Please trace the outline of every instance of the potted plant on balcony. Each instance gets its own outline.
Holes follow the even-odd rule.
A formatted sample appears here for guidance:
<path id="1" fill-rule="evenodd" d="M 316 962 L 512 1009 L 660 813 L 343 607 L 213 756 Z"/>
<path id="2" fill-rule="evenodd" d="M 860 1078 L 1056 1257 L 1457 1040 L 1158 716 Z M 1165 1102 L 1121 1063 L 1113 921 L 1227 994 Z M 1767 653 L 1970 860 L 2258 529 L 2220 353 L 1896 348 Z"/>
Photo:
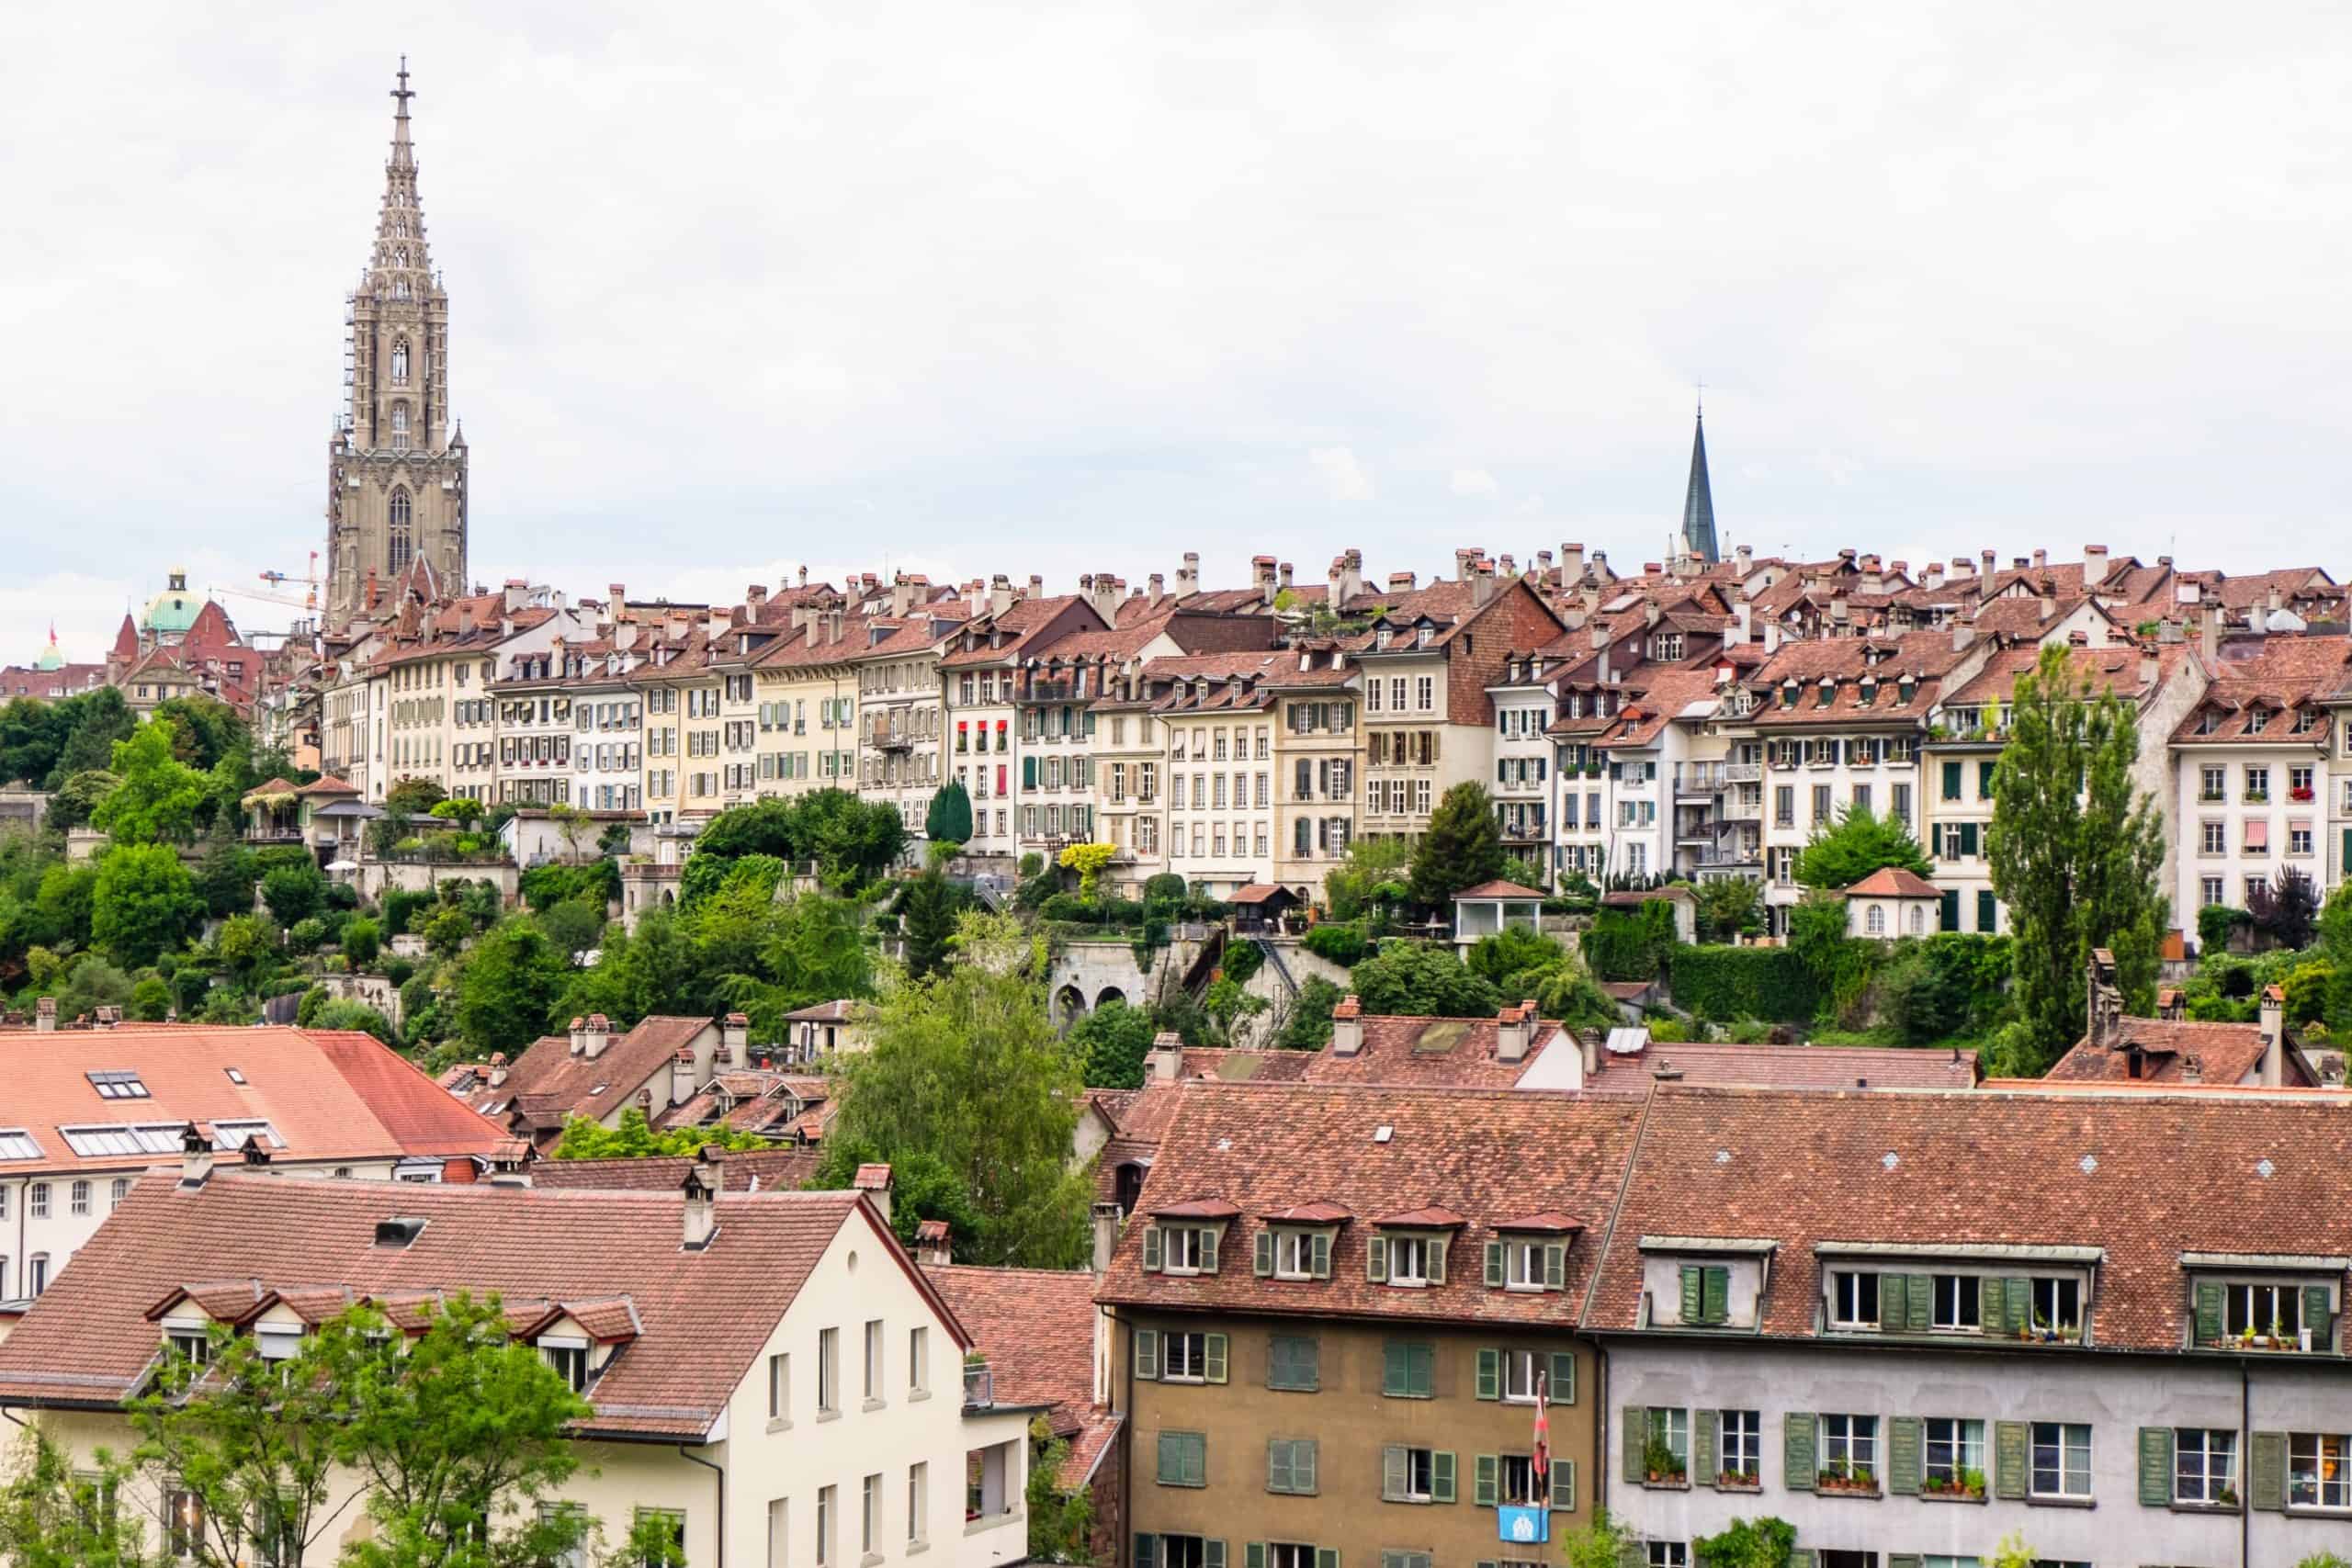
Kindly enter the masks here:
<path id="1" fill-rule="evenodd" d="M 1760 1477 L 1757 1472 L 1724 1470 L 1718 1472 L 1716 1483 L 1718 1489 L 1739 1490 L 1760 1490 Z"/>
<path id="2" fill-rule="evenodd" d="M 1653 1435 L 1645 1446 L 1645 1466 L 1648 1483 L 1653 1485 L 1678 1486 L 1687 1484 L 1686 1461 L 1675 1453 L 1669 1445 L 1661 1438 Z"/>

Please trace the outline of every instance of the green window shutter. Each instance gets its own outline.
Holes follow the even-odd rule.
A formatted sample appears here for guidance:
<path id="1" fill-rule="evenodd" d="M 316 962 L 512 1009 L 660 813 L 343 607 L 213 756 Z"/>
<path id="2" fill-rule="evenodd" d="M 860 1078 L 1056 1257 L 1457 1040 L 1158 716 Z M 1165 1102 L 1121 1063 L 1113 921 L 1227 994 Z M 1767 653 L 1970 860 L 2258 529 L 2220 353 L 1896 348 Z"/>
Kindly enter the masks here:
<path id="1" fill-rule="evenodd" d="M 1428 1267 L 1430 1281 L 1433 1284 L 1446 1283 L 1446 1269 L 1449 1243 L 1446 1237 L 1438 1237 L 1431 1240 L 1428 1248 Z"/>
<path id="2" fill-rule="evenodd" d="M 1547 1291 L 1560 1291 L 1565 1289 L 1565 1269 L 1566 1247 L 1564 1244 L 1553 1243 L 1544 1246 L 1544 1286 Z"/>
<path id="3" fill-rule="evenodd" d="M 1159 1271 L 1162 1267 L 1162 1241 L 1158 1225 L 1146 1225 L 1143 1234 L 1143 1269 L 1147 1271 Z"/>
<path id="4" fill-rule="evenodd" d="M 1994 798 L 1997 763 L 1994 761 L 1979 761 L 1978 791 L 1980 798 L 1989 800 Z"/>
<path id="5" fill-rule="evenodd" d="M 1976 912 L 1977 929 L 1980 933 L 1994 934 L 1997 927 L 1997 897 L 1990 889 L 1979 889 L 1977 896 L 1977 908 Z"/>
<path id="6" fill-rule="evenodd" d="M 1497 1288 L 1505 1285 L 1504 1253 L 1503 1244 L 1499 1241 L 1490 1240 L 1484 1244 L 1484 1282 L 1487 1287 Z"/>
<path id="7" fill-rule="evenodd" d="M 1788 1558 L 1788 1568 L 1816 1568 L 1817 1559 L 1816 1552 L 1812 1549 L 1801 1548 L 1792 1550 Z"/>
<path id="8" fill-rule="evenodd" d="M 1720 1438 L 1720 1411 L 1709 1408 L 1694 1410 L 1691 1426 L 1692 1444 L 1690 1472 L 1692 1481 L 1699 1485 L 1714 1486 L 1720 1472 L 1718 1452 Z"/>
<path id="9" fill-rule="evenodd" d="M 2302 1294 L 2302 1322 L 2311 1331 L 2313 1348 L 2324 1351 L 2330 1348 L 2332 1340 L 2332 1327 L 2329 1290 L 2325 1285 L 2309 1285 L 2304 1288 Z"/>
<path id="10" fill-rule="evenodd" d="M 1227 1543 L 1223 1539 L 1208 1538 L 1204 1540 L 1203 1551 L 1204 1568 L 1227 1568 Z"/>
<path id="11" fill-rule="evenodd" d="M 1205 1434 L 1186 1434 L 1185 1451 L 1185 1483 L 1193 1486 L 1205 1486 Z"/>
<path id="12" fill-rule="evenodd" d="M 1621 1413 L 1621 1445 L 1622 1458 L 1621 1477 L 1625 1484 L 1638 1486 L 1645 1482 L 1645 1449 L 1648 1429 L 1648 1409 L 1641 1406 L 1625 1406 Z"/>
<path id="13" fill-rule="evenodd" d="M 2220 1339 L 2223 1336 L 2224 1315 L 2224 1288 L 2219 1280 L 2200 1280 L 2195 1285 L 2194 1330 L 2197 1343 L 2204 1344 Z"/>
<path id="14" fill-rule="evenodd" d="M 1555 1351 L 1550 1353 L 1547 1393 L 1551 1404 L 1574 1404 L 1576 1398 L 1576 1357 L 1572 1351 Z"/>
<path id="15" fill-rule="evenodd" d="M 1907 1276 L 1888 1273 L 1878 1275 L 1880 1318 L 1880 1331 L 1890 1333 L 1904 1332 L 1907 1323 Z"/>
<path id="16" fill-rule="evenodd" d="M 1157 1535 L 1139 1533 L 1134 1537 L 1134 1551 L 1133 1560 L 1136 1568 L 1157 1568 L 1159 1541 Z"/>
<path id="17" fill-rule="evenodd" d="M 1245 1544 L 1245 1568 L 1266 1568 L 1266 1547 L 1263 1541 L 1251 1541 Z"/>
<path id="18" fill-rule="evenodd" d="M 1431 1501 L 1438 1503 L 1453 1504 L 1457 1500 L 1457 1462 L 1453 1450 L 1433 1450 L 1431 1456 Z"/>
<path id="19" fill-rule="evenodd" d="M 2010 1277 L 2002 1281 L 2006 1295 L 2004 1316 L 2007 1325 L 2013 1329 L 2031 1324 L 2031 1280 L 2022 1277 Z"/>
<path id="20" fill-rule="evenodd" d="M 1554 1461 L 1551 1471 L 1551 1490 L 1549 1507 L 1553 1510 L 1573 1512 L 1577 1506 L 1577 1477 L 1575 1461 L 1571 1460 Z"/>
<path id="21" fill-rule="evenodd" d="M 1335 1548 L 1319 1548 L 1316 1551 L 1316 1568 L 1340 1568 L 1340 1551 Z"/>
<path id="22" fill-rule="evenodd" d="M 1977 858 L 1979 848 L 1979 824 L 1972 821 L 1961 825 L 1961 849 L 1962 859 Z"/>
<path id="23" fill-rule="evenodd" d="M 1939 931 L 1948 932 L 1960 931 L 1960 896 L 1957 889 L 1946 889 L 1941 893 L 1939 904 Z"/>
<path id="24" fill-rule="evenodd" d="M 1200 1269 L 1203 1273 L 1213 1274 L 1218 1272 L 1218 1255 L 1219 1233 L 1215 1227 L 1202 1227 L 1199 1231 Z"/>
<path id="25" fill-rule="evenodd" d="M 1134 1334 L 1135 1375 L 1142 1381 L 1157 1381 L 1159 1377 L 1160 1336 L 1158 1331 L 1138 1329 Z"/>
<path id="26" fill-rule="evenodd" d="M 1294 1479 L 1299 1493 L 1312 1495 L 1318 1491 L 1319 1445 L 1316 1439 L 1296 1439 L 1292 1444 L 1292 1460 Z"/>
<path id="27" fill-rule="evenodd" d="M 1037 760 L 1034 757 L 1023 758 L 1022 776 L 1023 788 L 1034 789 L 1037 787 Z"/>
<path id="28" fill-rule="evenodd" d="M 1962 793 L 1962 764 L 1955 761 L 1948 761 L 1942 763 L 1941 779 L 1941 795 L 1944 800 L 1959 800 Z"/>
<path id="29" fill-rule="evenodd" d="M 2253 1508 L 2278 1512 L 2285 1507 L 2285 1478 L 2287 1450 L 2286 1433 L 2277 1431 L 2256 1431 L 2251 1434 L 2248 1499 Z"/>
<path id="30" fill-rule="evenodd" d="M 1366 1266 L 1367 1279 L 1374 1282 L 1385 1282 L 1387 1277 L 1387 1238 L 1376 1235 L 1367 1239 L 1366 1249 Z"/>
<path id="31" fill-rule="evenodd" d="M 1434 1347 L 1429 1343 L 1412 1342 L 1408 1347 L 1408 1390 L 1415 1397 L 1429 1398 L 1434 1396 Z"/>
<path id="32" fill-rule="evenodd" d="M 2169 1427 L 2142 1427 L 2138 1432 L 2138 1460 L 2139 1500 L 2143 1506 L 2159 1507 L 2168 1506 L 2172 1499 L 2175 1459 L 2175 1431 Z"/>
<path id="33" fill-rule="evenodd" d="M 1274 1438 L 1267 1442 L 1267 1468 L 1266 1489 L 1270 1492 L 1281 1493 L 1290 1491 L 1294 1485 L 1289 1440 Z"/>
<path id="34" fill-rule="evenodd" d="M 1783 1486 L 1792 1491 L 1815 1491 L 1817 1472 L 1815 1455 L 1816 1416 L 1812 1413 L 1792 1411 L 1784 1415 Z"/>
<path id="35" fill-rule="evenodd" d="M 1910 1553 L 1890 1553 L 1885 1560 L 1888 1568 L 1923 1568 L 1923 1559 L 1921 1555 Z"/>
<path id="36" fill-rule="evenodd" d="M 1330 1276 L 1330 1258 L 1331 1237 L 1328 1232 L 1317 1232 L 1312 1238 L 1312 1260 L 1311 1272 L 1316 1279 L 1328 1280 Z"/>
<path id="37" fill-rule="evenodd" d="M 1980 1277 L 1976 1282 L 1980 1296 L 1980 1325 L 1982 1332 L 1988 1336 L 2001 1336 L 2007 1332 L 2003 1314 L 2004 1292 L 2000 1280 L 1991 1277 Z"/>
<path id="38" fill-rule="evenodd" d="M 1648 1561 L 1645 1548 L 1638 1539 L 1629 1539 L 1622 1543 L 1619 1554 L 1619 1568 L 1646 1568 Z"/>
<path id="39" fill-rule="evenodd" d="M 1897 1416 L 1889 1422 L 1889 1441 L 1885 1479 L 1888 1490 L 1894 1494 L 1915 1495 L 1920 1492 L 1922 1477 L 1922 1427 L 1919 1417 Z"/>
<path id="40" fill-rule="evenodd" d="M 1158 1437 L 1156 1479 L 1159 1484 L 1182 1484 L 1183 1472 L 1183 1434 L 1162 1431 Z"/>
<path id="41" fill-rule="evenodd" d="M 1996 1496 L 2008 1500 L 2020 1500 L 2026 1497 L 2028 1486 L 2029 1425 L 2021 1422 L 1996 1422 L 1994 1442 L 1995 1447 L 1993 1485 Z"/>
<path id="42" fill-rule="evenodd" d="M 1272 1276 L 1273 1269 L 1274 1238 L 1271 1232 L 1261 1231 L 1255 1235 L 1253 1246 L 1253 1274 L 1259 1277 Z"/>
<path id="43" fill-rule="evenodd" d="M 1227 1382 L 1228 1337 L 1223 1333 L 1209 1333 L 1204 1336 L 1204 1354 L 1205 1382 L 1214 1384 L 1222 1384 Z"/>
<path id="44" fill-rule="evenodd" d="M 1482 1348 L 1476 1351 L 1476 1398 L 1484 1401 L 1499 1400 L 1500 1375 L 1499 1351 L 1491 1348 Z"/>
<path id="45" fill-rule="evenodd" d="M 1405 1343 L 1391 1339 L 1384 1344 L 1383 1378 L 1382 1393 L 1392 1398 L 1408 1394 L 1408 1375 Z"/>
<path id="46" fill-rule="evenodd" d="M 1699 1324 L 1702 1320 L 1703 1299 L 1702 1269 L 1699 1266 L 1685 1264 L 1679 1269 L 1679 1323 L 1686 1325 Z"/>
<path id="47" fill-rule="evenodd" d="M 1727 1321 L 1729 1269 L 1725 1266 L 1705 1266 L 1702 1271 L 1702 1321 L 1711 1325 L 1722 1325 Z"/>
<path id="48" fill-rule="evenodd" d="M 1485 1507 L 1496 1506 L 1498 1494 L 1498 1455 L 1481 1454 L 1475 1457 L 1474 1483 L 1474 1506 Z"/>
<path id="49" fill-rule="evenodd" d="M 1906 1325 L 1912 1333 L 1928 1332 L 1932 1300 L 1932 1277 L 1922 1274 L 1906 1276 Z"/>
<path id="50" fill-rule="evenodd" d="M 1380 1495 L 1385 1499 L 1397 1498 L 1404 1495 L 1408 1483 L 1408 1451 L 1402 1445 L 1386 1445 L 1382 1451 L 1383 1466 Z"/>

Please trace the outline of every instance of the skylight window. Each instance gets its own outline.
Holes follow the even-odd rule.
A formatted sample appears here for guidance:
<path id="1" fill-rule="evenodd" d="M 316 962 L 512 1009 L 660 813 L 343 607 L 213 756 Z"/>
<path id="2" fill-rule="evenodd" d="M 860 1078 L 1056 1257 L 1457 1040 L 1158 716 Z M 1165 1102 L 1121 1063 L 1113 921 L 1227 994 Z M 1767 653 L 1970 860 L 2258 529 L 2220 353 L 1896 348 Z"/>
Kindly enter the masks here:
<path id="1" fill-rule="evenodd" d="M 150 1124 L 98 1124 L 63 1127 L 59 1130 L 74 1154 L 85 1157 L 178 1153 L 182 1146 L 183 1129 L 179 1123 Z"/>
<path id="2" fill-rule="evenodd" d="M 223 1150 L 238 1149 L 255 1137 L 261 1138 L 272 1147 L 286 1147 L 284 1141 L 267 1120 L 217 1120 L 213 1124 L 214 1141 L 217 1147 Z"/>
<path id="3" fill-rule="evenodd" d="M 230 1066 L 223 1069 L 230 1081 L 240 1086 L 243 1086 L 247 1083 L 247 1079 L 239 1068 L 233 1066 Z"/>
<path id="4" fill-rule="evenodd" d="M 113 1100 L 150 1099 L 150 1092 L 136 1070 L 93 1071 L 85 1075 L 102 1099 Z"/>
<path id="5" fill-rule="evenodd" d="M 0 1128 L 0 1160 L 37 1159 L 42 1156 L 42 1150 L 28 1132 L 20 1128 Z"/>

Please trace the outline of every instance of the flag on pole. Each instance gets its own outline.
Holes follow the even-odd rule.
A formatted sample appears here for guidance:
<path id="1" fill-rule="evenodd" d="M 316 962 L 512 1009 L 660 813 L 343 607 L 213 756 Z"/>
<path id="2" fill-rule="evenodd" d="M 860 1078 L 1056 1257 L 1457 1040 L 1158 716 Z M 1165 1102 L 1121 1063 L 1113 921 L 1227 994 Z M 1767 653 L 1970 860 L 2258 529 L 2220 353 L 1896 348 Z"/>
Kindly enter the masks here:
<path id="1" fill-rule="evenodd" d="M 1548 1450 L 1548 1380 L 1544 1373 L 1539 1371 L 1536 1378 L 1536 1398 L 1534 1415 L 1532 1450 L 1531 1469 L 1539 1491 L 1548 1491 L 1549 1455 Z"/>

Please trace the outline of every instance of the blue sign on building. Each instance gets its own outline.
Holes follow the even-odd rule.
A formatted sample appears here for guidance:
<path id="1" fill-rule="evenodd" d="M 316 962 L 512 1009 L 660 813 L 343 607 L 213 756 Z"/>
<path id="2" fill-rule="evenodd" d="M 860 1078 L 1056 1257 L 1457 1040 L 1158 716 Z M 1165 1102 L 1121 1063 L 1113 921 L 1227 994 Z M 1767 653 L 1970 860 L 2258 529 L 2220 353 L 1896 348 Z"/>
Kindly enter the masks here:
<path id="1" fill-rule="evenodd" d="M 1549 1542 L 1549 1509 L 1537 1507 L 1505 1506 L 1498 1508 L 1498 1539 L 1505 1543 L 1528 1544 Z"/>

